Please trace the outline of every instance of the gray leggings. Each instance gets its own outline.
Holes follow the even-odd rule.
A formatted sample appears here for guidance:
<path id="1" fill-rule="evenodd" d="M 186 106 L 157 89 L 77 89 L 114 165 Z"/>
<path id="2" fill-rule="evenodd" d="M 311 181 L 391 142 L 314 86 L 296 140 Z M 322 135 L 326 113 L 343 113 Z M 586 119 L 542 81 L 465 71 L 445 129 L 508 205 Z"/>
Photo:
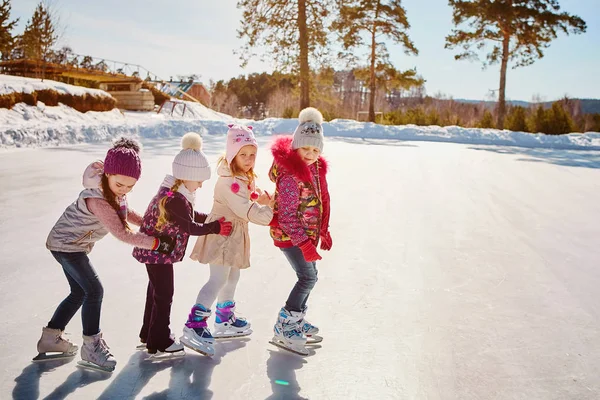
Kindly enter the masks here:
<path id="1" fill-rule="evenodd" d="M 240 269 L 235 267 L 230 267 L 210 264 L 210 275 L 209 279 L 199 292 L 196 300 L 196 304 L 201 304 L 207 308 L 211 308 L 218 295 L 218 302 L 222 302 L 230 300 L 234 300 L 235 291 L 240 277 Z"/>

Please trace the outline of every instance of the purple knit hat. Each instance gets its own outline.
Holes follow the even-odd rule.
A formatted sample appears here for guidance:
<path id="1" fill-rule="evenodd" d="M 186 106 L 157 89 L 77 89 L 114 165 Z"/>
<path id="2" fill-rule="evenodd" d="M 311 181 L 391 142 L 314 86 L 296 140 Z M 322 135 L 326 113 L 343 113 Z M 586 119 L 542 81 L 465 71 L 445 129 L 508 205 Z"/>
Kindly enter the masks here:
<path id="1" fill-rule="evenodd" d="M 111 149 L 107 153 L 104 163 L 104 173 L 113 175 L 115 174 L 127 176 L 137 179 L 139 179 L 141 172 L 141 162 L 139 157 L 140 145 L 135 140 L 126 138 L 121 138 L 116 141 Z"/>

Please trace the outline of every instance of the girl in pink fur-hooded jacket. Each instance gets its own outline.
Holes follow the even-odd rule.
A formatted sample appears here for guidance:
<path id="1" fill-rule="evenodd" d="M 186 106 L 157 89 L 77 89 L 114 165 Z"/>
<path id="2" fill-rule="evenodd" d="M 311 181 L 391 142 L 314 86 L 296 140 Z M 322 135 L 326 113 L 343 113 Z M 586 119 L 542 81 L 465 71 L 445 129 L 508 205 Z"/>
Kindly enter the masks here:
<path id="1" fill-rule="evenodd" d="M 323 117 L 316 108 L 308 108 L 301 111 L 299 118 L 299 124 L 293 135 L 278 137 L 272 147 L 274 161 L 270 170 L 270 178 L 276 185 L 274 216 L 270 226 L 270 233 L 275 245 L 282 251 L 296 273 L 298 280 L 290 293 L 285 305 L 280 311 L 274 329 L 274 343 L 304 354 L 303 346 L 306 342 L 306 337 L 318 333 L 318 328 L 305 320 L 308 298 L 317 281 L 316 261 L 322 259 L 317 250 L 320 241 L 320 250 L 331 250 L 332 241 L 329 229 L 330 199 L 326 176 L 328 168 L 327 163 L 321 155 L 324 140 L 322 127 Z"/>

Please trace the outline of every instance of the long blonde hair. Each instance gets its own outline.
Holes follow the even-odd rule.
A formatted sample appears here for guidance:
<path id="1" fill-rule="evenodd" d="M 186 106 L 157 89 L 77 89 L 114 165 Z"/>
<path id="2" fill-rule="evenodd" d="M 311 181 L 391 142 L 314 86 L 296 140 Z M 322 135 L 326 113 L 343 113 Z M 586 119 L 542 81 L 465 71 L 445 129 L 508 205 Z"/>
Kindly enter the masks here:
<path id="1" fill-rule="evenodd" d="M 158 205 L 159 213 L 157 221 L 155 228 L 160 232 L 164 226 L 169 222 L 169 217 L 168 212 L 166 209 L 166 203 L 169 197 L 170 196 L 166 195 L 159 200 Z M 171 192 L 177 192 L 181 184 L 183 184 L 183 180 L 177 179 L 173 185 L 170 189 Z"/>
<path id="2" fill-rule="evenodd" d="M 252 167 L 248 172 L 244 172 L 240 170 L 235 162 L 237 155 L 232 160 L 231 164 L 228 164 L 225 155 L 221 155 L 217 162 L 217 166 L 219 166 L 223 163 L 228 166 L 233 176 L 237 176 L 246 178 L 249 182 L 250 187 L 253 187 L 255 180 L 257 176 Z"/>

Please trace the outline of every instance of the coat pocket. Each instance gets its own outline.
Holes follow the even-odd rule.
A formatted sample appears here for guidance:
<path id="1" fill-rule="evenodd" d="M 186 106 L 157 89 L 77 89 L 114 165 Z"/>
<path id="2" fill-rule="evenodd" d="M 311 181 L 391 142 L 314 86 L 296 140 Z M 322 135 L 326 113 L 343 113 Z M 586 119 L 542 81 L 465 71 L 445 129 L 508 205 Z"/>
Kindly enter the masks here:
<path id="1" fill-rule="evenodd" d="M 71 242 L 71 244 L 80 244 L 87 239 L 88 240 L 90 240 L 91 239 L 94 232 L 94 230 L 90 230 L 76 240 Z"/>

